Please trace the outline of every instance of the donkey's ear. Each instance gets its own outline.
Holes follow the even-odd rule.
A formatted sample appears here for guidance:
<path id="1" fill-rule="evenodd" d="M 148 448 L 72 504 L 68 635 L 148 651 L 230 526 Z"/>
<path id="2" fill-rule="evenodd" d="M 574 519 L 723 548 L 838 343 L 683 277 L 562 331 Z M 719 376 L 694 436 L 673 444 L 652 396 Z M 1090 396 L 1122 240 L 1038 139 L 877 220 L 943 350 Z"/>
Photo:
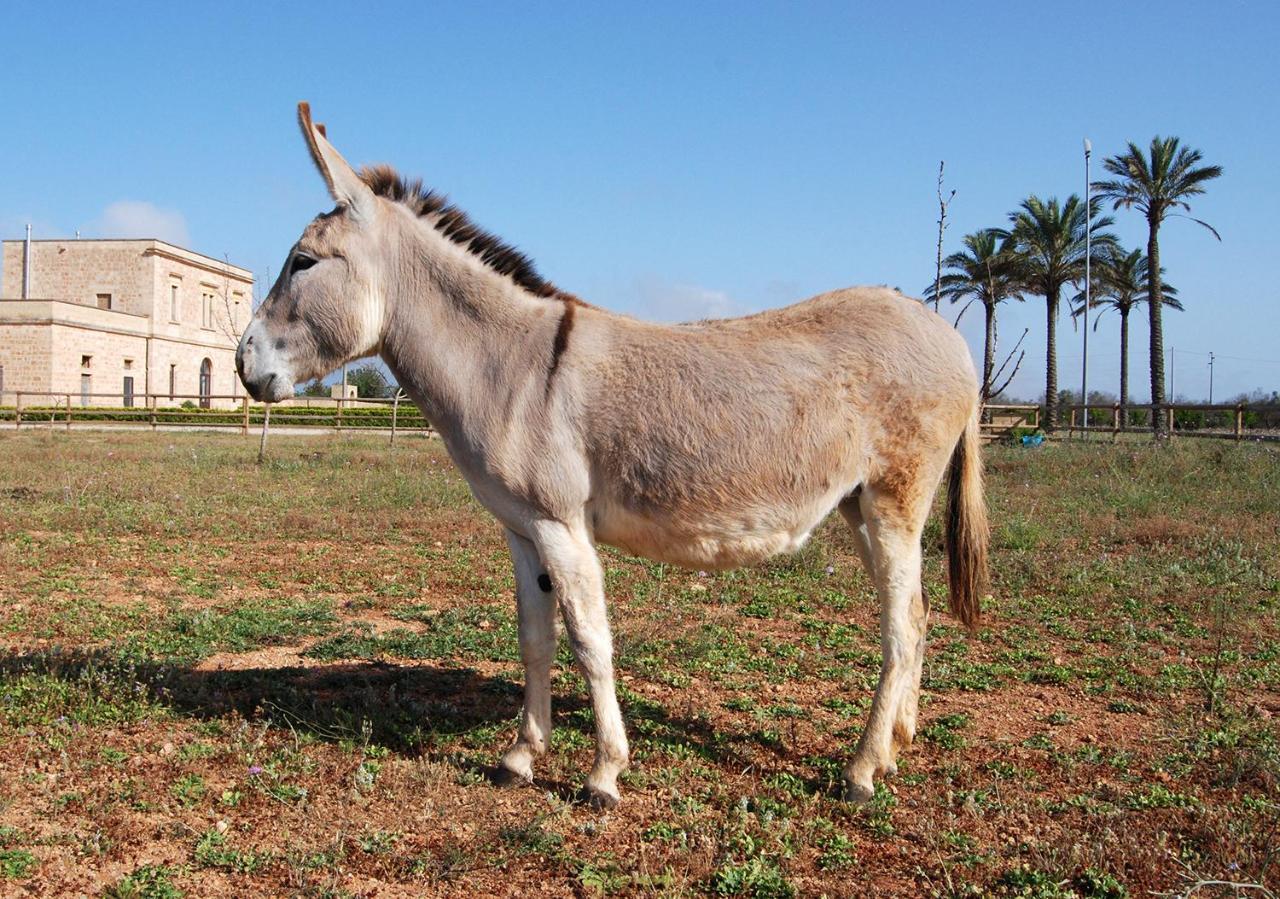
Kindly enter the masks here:
<path id="1" fill-rule="evenodd" d="M 326 182 L 331 195 L 336 202 L 349 208 L 357 218 L 371 218 L 377 198 L 356 172 L 329 142 L 323 125 L 313 123 L 308 102 L 298 103 L 298 120 L 315 165 Z"/>

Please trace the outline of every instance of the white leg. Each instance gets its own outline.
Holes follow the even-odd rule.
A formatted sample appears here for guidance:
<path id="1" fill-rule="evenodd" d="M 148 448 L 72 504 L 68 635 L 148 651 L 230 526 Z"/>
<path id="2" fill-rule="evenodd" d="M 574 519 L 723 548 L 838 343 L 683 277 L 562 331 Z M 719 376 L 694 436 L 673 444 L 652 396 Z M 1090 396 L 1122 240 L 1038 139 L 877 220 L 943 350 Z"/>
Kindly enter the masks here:
<path id="1" fill-rule="evenodd" d="M 597 747 L 595 762 L 586 783 L 585 793 L 589 801 L 597 807 L 612 807 L 618 800 L 617 777 L 628 765 L 628 744 L 616 697 L 612 656 L 612 644 L 603 588 L 603 574 L 597 555 L 584 527 L 571 527 L 559 522 L 545 521 L 535 525 L 533 535 L 559 601 L 571 646 L 589 686 L 596 725 Z"/>
<path id="2" fill-rule="evenodd" d="M 925 648 L 929 603 L 922 581 L 918 601 L 912 604 L 911 617 L 917 624 L 918 630 L 913 662 L 893 728 L 894 742 L 899 750 L 912 744 L 916 730 L 920 685 Z M 839 509 L 851 528 L 854 545 L 869 576 L 875 583 L 876 571 L 871 541 L 866 522 L 863 517 L 858 499 L 854 498 L 841 503 Z"/>
<path id="3" fill-rule="evenodd" d="M 847 799 L 866 802 L 873 795 L 875 777 L 896 774 L 895 753 L 897 746 L 908 744 L 914 735 L 914 713 L 911 699 L 918 689 L 918 678 L 921 668 L 926 615 L 921 592 L 921 534 L 924 516 L 901 513 L 892 502 L 884 502 L 877 510 L 874 493 L 864 492 L 862 506 L 870 554 L 874 561 L 874 576 L 881 603 L 882 668 L 867 724 L 853 758 L 844 771 Z"/>
<path id="4" fill-rule="evenodd" d="M 506 535 L 515 571 L 520 650 L 525 672 L 525 698 L 516 740 L 504 755 L 498 773 L 499 783 L 506 785 L 532 782 L 532 760 L 547 750 L 551 731 L 550 671 L 556 649 L 554 593 L 542 590 L 538 582 L 543 570 L 536 548 L 530 541 L 508 530 Z"/>

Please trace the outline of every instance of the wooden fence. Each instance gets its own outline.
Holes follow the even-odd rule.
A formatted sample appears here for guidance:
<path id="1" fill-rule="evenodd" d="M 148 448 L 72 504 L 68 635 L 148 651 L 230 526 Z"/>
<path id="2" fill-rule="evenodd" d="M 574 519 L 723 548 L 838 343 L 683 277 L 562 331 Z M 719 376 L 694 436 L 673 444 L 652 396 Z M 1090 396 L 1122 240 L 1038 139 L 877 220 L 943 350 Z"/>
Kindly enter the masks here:
<path id="1" fill-rule="evenodd" d="M 264 423 L 267 407 L 244 396 L 219 395 L 215 396 L 135 394 L 49 394 L 23 391 L 16 393 L 16 405 L 0 408 L 0 422 L 13 422 L 15 428 L 40 426 L 72 429 L 73 425 L 109 424 L 122 427 L 235 429 L 247 435 L 252 426 Z M 393 398 L 336 399 L 321 407 L 289 402 L 271 405 L 270 420 L 275 427 L 343 431 L 373 430 L 390 433 L 393 443 L 397 432 L 430 432 L 431 428 L 414 405 L 400 394 Z M 1280 404 L 1197 404 L 1173 403 L 1163 407 L 1172 436 L 1280 442 Z M 1150 430 L 1151 406 L 1089 404 L 1087 423 L 1084 404 L 1061 405 L 1060 412 L 1066 419 L 1053 437 L 1077 438 L 1104 434 L 1117 441 L 1122 434 L 1142 435 Z M 1011 438 L 1023 431 L 1036 432 L 1042 427 L 1043 406 L 1032 404 L 987 404 L 982 417 L 981 432 L 985 441 Z"/>
<path id="2" fill-rule="evenodd" d="M 1169 403 L 1163 406 L 1161 412 L 1166 418 L 1166 427 L 1171 436 L 1280 442 L 1280 404 L 1203 404 Z M 1150 431 L 1151 406 L 1130 404 L 1124 407 L 1117 403 L 1107 406 L 1075 404 L 1061 407 L 1068 418 L 1063 428 L 1069 436 L 1086 436 L 1091 433 L 1109 434 L 1115 440 L 1123 433 L 1141 433 Z"/>
<path id="3" fill-rule="evenodd" d="M 15 428 L 36 427 L 71 429 L 76 425 L 84 426 L 108 424 L 114 427 L 150 428 L 234 429 L 247 436 L 252 426 L 263 424 L 267 417 L 267 405 L 252 402 L 248 396 L 214 395 L 210 396 L 155 394 L 57 394 L 17 391 L 15 406 L 0 408 L 0 422 L 12 422 Z M 432 430 L 417 408 L 401 393 L 392 398 L 338 399 L 327 406 L 271 404 L 270 424 L 277 428 L 299 428 L 335 431 L 389 431 L 393 443 L 397 433 L 413 432 L 426 433 Z"/>
<path id="4" fill-rule="evenodd" d="M 1163 407 L 1169 433 L 1176 437 L 1183 437 L 1280 442 L 1280 404 L 1204 404 L 1170 403 Z M 1116 441 L 1123 434 L 1141 435 L 1150 432 L 1151 405 L 1066 404 L 1059 407 L 1060 415 L 1065 418 L 1054 437 L 1083 438 L 1093 435 L 1105 435 Z M 1034 431 L 1042 427 L 1043 406 L 1029 404 L 988 404 L 983 417 L 982 432 L 984 439 L 993 440 L 1012 437 L 1021 430 Z"/>

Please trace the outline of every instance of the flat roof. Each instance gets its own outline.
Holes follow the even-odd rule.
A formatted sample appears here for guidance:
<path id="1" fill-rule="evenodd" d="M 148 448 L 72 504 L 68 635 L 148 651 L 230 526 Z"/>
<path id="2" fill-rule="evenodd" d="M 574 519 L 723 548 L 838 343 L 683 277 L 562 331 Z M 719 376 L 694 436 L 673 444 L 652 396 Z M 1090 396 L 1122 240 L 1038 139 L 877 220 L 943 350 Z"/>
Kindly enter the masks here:
<path id="1" fill-rule="evenodd" d="M 31 243 L 57 243 L 62 244 L 85 243 L 121 243 L 154 244 L 159 245 L 208 260 L 221 266 L 233 268 L 248 275 L 251 281 L 253 277 L 252 271 L 224 260 L 201 253 L 158 238 L 32 238 Z M 2 244 L 26 244 L 25 238 L 3 239 Z"/>

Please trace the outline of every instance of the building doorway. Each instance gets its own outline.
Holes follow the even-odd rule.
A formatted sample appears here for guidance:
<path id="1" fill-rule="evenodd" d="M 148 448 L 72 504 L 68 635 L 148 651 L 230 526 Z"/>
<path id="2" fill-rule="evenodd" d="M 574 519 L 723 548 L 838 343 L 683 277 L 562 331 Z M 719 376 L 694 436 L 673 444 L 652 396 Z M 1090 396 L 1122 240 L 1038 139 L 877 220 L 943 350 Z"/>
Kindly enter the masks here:
<path id="1" fill-rule="evenodd" d="M 134 405 L 134 376 L 125 376 L 123 379 L 123 406 L 131 409 Z"/>
<path id="2" fill-rule="evenodd" d="M 210 358 L 205 358 L 201 364 L 199 378 L 199 395 L 200 399 L 199 404 L 201 408 L 210 408 L 211 402 L 212 364 Z"/>
<path id="3" fill-rule="evenodd" d="M 200 364 L 200 405 L 201 409 L 209 409 L 210 402 L 211 398 L 214 393 L 214 365 L 211 360 L 206 360 Z"/>

